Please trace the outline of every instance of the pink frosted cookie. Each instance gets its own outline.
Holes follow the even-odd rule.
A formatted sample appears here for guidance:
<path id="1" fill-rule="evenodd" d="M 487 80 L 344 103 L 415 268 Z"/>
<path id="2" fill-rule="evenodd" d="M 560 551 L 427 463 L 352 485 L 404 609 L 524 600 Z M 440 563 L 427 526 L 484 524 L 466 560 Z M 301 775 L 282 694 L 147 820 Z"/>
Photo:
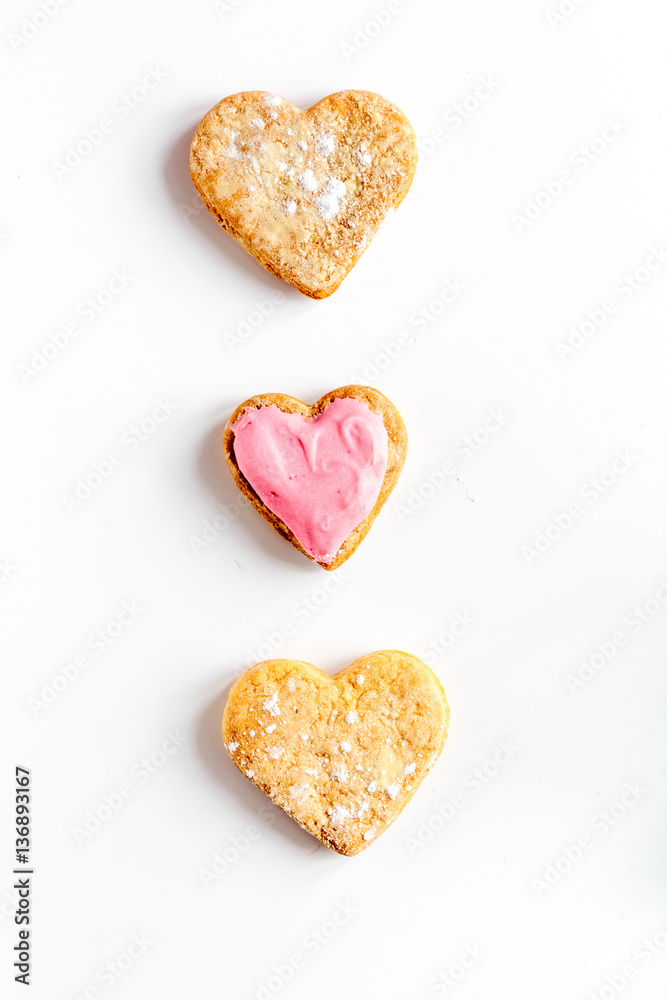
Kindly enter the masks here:
<path id="1" fill-rule="evenodd" d="M 192 142 L 190 161 L 192 180 L 207 207 L 219 224 L 267 269 L 308 296 L 319 299 L 330 295 L 354 266 L 388 214 L 403 200 L 413 179 L 417 160 L 416 134 L 404 113 L 379 95 L 368 91 L 348 90 L 328 96 L 305 112 L 277 95 L 260 91 L 245 92 L 222 99 L 199 123 Z"/>
<path id="2" fill-rule="evenodd" d="M 239 405 L 226 425 L 223 440 L 226 461 L 239 488 L 262 515 L 300 551 L 330 571 L 341 565 L 362 541 L 399 477 L 407 449 L 407 433 L 400 414 L 385 396 L 373 388 L 353 385 L 329 392 L 311 407 L 291 396 L 271 393 L 257 395 Z"/>

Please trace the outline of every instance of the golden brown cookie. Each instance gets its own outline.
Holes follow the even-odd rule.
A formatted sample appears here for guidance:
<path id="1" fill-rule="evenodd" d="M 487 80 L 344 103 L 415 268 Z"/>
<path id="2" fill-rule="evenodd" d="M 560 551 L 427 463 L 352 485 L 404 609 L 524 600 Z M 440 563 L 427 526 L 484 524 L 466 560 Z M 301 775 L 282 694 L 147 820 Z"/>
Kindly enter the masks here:
<path id="1" fill-rule="evenodd" d="M 192 180 L 203 201 L 222 227 L 268 270 L 308 296 L 319 299 L 332 294 L 359 259 L 385 218 L 405 198 L 415 171 L 417 155 L 415 132 L 404 113 L 379 95 L 368 91 L 348 90 L 328 96 L 304 112 L 278 95 L 260 91 L 245 92 L 222 99 L 203 119 L 194 133 L 190 157 Z"/>
<path id="2" fill-rule="evenodd" d="M 223 436 L 225 458 L 237 485 L 263 517 L 300 551 L 330 571 L 341 565 L 358 547 L 397 482 L 407 451 L 407 432 L 399 412 L 387 398 L 375 388 L 353 385 L 331 391 L 311 406 L 291 396 L 277 393 L 258 394 L 239 405 L 228 421 Z"/>
<path id="3" fill-rule="evenodd" d="M 444 748 L 449 720 L 449 707 L 440 681 L 425 663 L 405 652 L 386 650 L 363 656 L 332 678 L 309 663 L 287 659 L 267 660 L 245 671 L 231 689 L 223 717 L 222 732 L 225 745 L 235 765 L 271 799 L 317 839 L 340 854 L 353 856 L 366 848 L 398 817 Z"/>

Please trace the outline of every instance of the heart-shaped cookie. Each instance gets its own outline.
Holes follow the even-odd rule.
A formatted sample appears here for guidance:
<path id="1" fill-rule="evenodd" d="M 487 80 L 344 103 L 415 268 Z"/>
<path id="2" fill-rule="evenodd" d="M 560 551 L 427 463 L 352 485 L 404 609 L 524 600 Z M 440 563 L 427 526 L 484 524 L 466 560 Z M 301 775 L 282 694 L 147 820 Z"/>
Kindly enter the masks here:
<path id="1" fill-rule="evenodd" d="M 388 213 L 403 200 L 411 184 L 417 161 L 416 137 L 410 122 L 400 110 L 380 96 L 368 91 L 348 90 L 328 96 L 305 112 L 271 92 L 248 91 L 222 99 L 203 119 L 195 131 L 189 161 L 193 182 L 208 209 L 225 229 L 270 272 L 288 282 L 304 294 L 317 299 L 331 295 L 358 260 Z"/>
<path id="2" fill-rule="evenodd" d="M 354 385 L 331 391 L 310 407 L 292 396 L 270 393 L 255 396 L 239 405 L 228 422 L 222 439 L 226 460 L 238 487 L 262 515 L 300 551 L 330 571 L 341 565 L 362 541 L 399 477 L 407 449 L 407 432 L 399 412 L 385 396 L 374 388 Z"/>
<path id="3" fill-rule="evenodd" d="M 343 855 L 355 855 L 364 849 L 398 817 L 443 749 L 449 721 L 449 708 L 440 681 L 425 663 L 407 653 L 389 650 L 363 656 L 332 678 L 309 663 L 285 659 L 264 661 L 245 671 L 232 687 L 224 713 L 222 729 L 224 743 L 236 766 L 280 807 L 322 843 Z"/>

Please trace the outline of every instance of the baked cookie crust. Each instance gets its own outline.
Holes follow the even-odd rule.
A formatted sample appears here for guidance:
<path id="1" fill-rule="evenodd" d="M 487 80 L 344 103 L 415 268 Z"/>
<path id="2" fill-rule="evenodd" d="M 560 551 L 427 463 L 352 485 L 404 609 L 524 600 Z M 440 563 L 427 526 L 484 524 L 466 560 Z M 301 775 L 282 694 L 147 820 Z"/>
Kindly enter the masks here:
<path id="1" fill-rule="evenodd" d="M 243 92 L 223 99 L 205 115 L 195 132 L 191 146 L 190 165 L 193 182 L 209 211 L 226 230 L 272 274 L 286 281 L 307 296 L 318 299 L 331 295 L 357 262 L 387 216 L 401 203 L 411 184 L 418 159 L 415 133 L 405 113 L 376 93 L 360 90 L 347 90 L 328 96 L 304 112 L 280 96 L 261 91 Z"/>
<path id="2" fill-rule="evenodd" d="M 285 659 L 264 661 L 245 671 L 231 688 L 221 727 L 224 743 L 236 767 L 300 825 L 329 848 L 347 857 L 363 851 L 399 816 L 442 751 L 448 731 L 449 709 L 442 685 L 429 667 L 416 657 L 402 651 L 386 650 L 364 655 L 333 677 L 307 662 Z"/>

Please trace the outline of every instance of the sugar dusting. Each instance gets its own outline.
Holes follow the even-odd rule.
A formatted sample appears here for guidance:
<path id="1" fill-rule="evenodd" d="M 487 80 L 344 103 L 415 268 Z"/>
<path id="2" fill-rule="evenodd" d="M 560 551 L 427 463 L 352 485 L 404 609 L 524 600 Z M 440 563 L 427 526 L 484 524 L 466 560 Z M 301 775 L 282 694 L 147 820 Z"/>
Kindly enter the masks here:
<path id="1" fill-rule="evenodd" d="M 276 691 L 266 700 L 265 700 L 262 706 L 264 710 L 272 716 L 280 716 L 280 709 L 278 703 L 278 695 Z"/>
<path id="2" fill-rule="evenodd" d="M 349 190 L 343 180 L 331 174 L 331 157 L 335 152 L 340 140 L 335 131 L 324 131 L 314 135 L 298 129 L 285 128 L 282 141 L 275 145 L 268 144 L 268 149 L 282 149 L 282 157 L 275 159 L 275 153 L 270 153 L 271 172 L 275 178 L 275 190 L 278 200 L 277 209 L 288 218 L 312 207 L 325 224 L 340 218 L 347 209 L 353 186 Z M 250 154 L 257 149 L 257 139 L 247 138 L 255 146 L 241 148 L 236 144 L 240 132 L 233 130 L 226 154 L 231 158 L 249 160 L 252 168 L 267 187 L 270 183 L 270 175 L 262 177 L 267 152 L 262 153 L 263 145 L 259 143 L 259 158 Z M 278 95 L 266 94 L 262 97 L 269 116 L 264 121 L 258 117 L 250 120 L 249 125 L 256 130 L 262 130 L 279 116 L 275 109 L 283 101 Z M 373 159 L 366 142 L 362 142 L 357 149 L 349 151 L 359 165 L 359 177 L 364 176 Z M 315 196 L 297 201 L 284 182 L 294 180 L 305 194 Z M 349 230 L 355 230 L 354 217 L 345 220 Z M 332 248 L 331 253 L 338 257 L 338 248 Z M 356 245 L 360 251 L 365 247 L 363 242 Z M 354 173 L 349 180 L 354 182 Z"/>
<path id="3" fill-rule="evenodd" d="M 240 135 L 240 133 L 236 130 L 232 129 L 230 132 L 229 141 L 228 145 L 224 151 L 226 155 L 234 159 L 239 159 L 241 155 L 241 150 L 237 147 L 236 142 Z"/>
<path id="4" fill-rule="evenodd" d="M 332 825 L 337 826 L 341 825 L 344 820 L 348 818 L 349 814 L 349 810 L 345 806 L 337 805 L 331 810 L 327 810 L 331 818 Z"/>
<path id="5" fill-rule="evenodd" d="M 311 169 L 306 169 L 298 177 L 299 184 L 307 191 L 313 193 L 317 188 L 317 181 L 313 172 Z"/>
<path id="6" fill-rule="evenodd" d="M 335 137 L 333 133 L 319 135 L 316 139 L 316 144 L 319 151 L 325 154 L 333 152 L 335 145 Z"/>
<path id="7" fill-rule="evenodd" d="M 328 221 L 338 215 L 344 203 L 346 193 L 346 187 L 339 179 L 331 178 L 327 183 L 324 189 L 317 199 L 316 202 L 319 213 L 324 220 Z"/>

